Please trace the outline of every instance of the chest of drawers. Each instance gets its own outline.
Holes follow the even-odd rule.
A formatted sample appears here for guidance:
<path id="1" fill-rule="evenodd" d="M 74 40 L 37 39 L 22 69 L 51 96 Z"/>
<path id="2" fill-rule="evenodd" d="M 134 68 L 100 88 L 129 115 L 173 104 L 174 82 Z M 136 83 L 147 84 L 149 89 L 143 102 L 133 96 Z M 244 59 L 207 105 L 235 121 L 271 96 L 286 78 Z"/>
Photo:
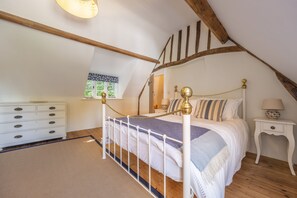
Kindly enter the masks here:
<path id="1" fill-rule="evenodd" d="M 22 144 L 56 138 L 66 138 L 66 112 L 67 110 L 66 103 L 60 102 L 49 102 L 47 103 L 0 103 L 0 151 L 5 147 Z"/>

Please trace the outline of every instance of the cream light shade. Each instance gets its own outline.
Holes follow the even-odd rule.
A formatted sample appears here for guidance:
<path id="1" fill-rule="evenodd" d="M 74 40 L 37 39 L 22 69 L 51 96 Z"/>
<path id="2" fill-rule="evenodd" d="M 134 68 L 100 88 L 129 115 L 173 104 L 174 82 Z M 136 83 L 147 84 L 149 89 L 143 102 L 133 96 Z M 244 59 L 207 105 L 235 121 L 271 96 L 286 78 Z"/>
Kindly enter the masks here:
<path id="1" fill-rule="evenodd" d="M 71 14 L 78 17 L 83 18 L 91 18 L 96 16 L 98 12 L 98 5 L 97 0 L 56 0 L 56 1 L 59 5 L 61 7 L 66 11 Z"/>
<path id="2" fill-rule="evenodd" d="M 162 105 L 168 105 L 169 103 L 169 99 L 162 99 L 161 104 Z"/>
<path id="3" fill-rule="evenodd" d="M 262 109 L 265 110 L 283 110 L 284 108 L 284 106 L 281 99 L 265 99 L 264 101 L 263 99 Z"/>
<path id="4" fill-rule="evenodd" d="M 169 103 L 169 99 L 162 99 L 161 104 L 161 106 L 163 110 L 167 110 Z"/>

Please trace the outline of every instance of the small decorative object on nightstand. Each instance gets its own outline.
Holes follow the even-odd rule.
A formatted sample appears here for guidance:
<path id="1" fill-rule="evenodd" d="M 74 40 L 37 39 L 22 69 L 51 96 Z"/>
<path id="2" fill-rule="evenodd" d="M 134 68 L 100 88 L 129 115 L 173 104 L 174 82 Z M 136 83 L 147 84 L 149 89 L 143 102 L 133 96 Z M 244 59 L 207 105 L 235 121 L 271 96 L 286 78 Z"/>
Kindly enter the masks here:
<path id="1" fill-rule="evenodd" d="M 258 164 L 261 153 L 260 143 L 261 141 L 261 133 L 265 133 L 271 135 L 282 136 L 280 135 L 285 136 L 288 140 L 288 162 L 292 175 L 296 175 L 294 171 L 292 159 L 293 154 L 295 146 L 295 143 L 293 131 L 293 126 L 296 125 L 294 122 L 286 120 L 281 120 L 261 119 L 254 119 L 256 125 L 254 137 L 257 151 L 257 157 L 255 163 Z"/>
<path id="2" fill-rule="evenodd" d="M 169 99 L 162 99 L 161 104 L 163 110 L 167 110 L 169 103 Z"/>
<path id="3" fill-rule="evenodd" d="M 268 110 L 265 113 L 265 114 L 268 119 L 272 119 L 277 120 L 280 116 L 280 112 L 277 110 L 283 110 L 284 108 L 284 106 L 281 99 L 266 99 L 263 101 L 262 108 L 264 110 Z"/>

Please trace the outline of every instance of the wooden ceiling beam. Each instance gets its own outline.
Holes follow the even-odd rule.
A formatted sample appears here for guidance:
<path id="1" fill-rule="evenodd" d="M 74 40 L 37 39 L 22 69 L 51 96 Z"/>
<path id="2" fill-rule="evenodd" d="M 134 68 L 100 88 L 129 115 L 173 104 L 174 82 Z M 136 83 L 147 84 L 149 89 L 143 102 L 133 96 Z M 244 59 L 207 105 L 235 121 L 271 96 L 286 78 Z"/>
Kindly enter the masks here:
<path id="1" fill-rule="evenodd" d="M 153 72 L 155 72 L 161 69 L 168 68 L 174 66 L 180 65 L 188 62 L 198 58 L 210 55 L 226 53 L 235 52 L 239 52 L 244 51 L 241 47 L 237 46 L 229 46 L 227 47 L 223 47 L 212 49 L 207 50 L 196 53 L 183 59 L 172 62 L 166 63 L 162 65 L 157 66 L 159 67 L 154 68 Z"/>
<path id="2" fill-rule="evenodd" d="M 207 1 L 208 0 L 185 0 L 192 9 L 198 16 L 206 25 L 211 31 L 218 39 L 222 44 L 226 43 L 228 41 L 229 37 L 225 29 L 219 20 L 211 7 Z"/>
<path id="3" fill-rule="evenodd" d="M 44 32 L 61 37 L 79 42 L 93 46 L 111 51 L 129 56 L 140 59 L 150 62 L 156 63 L 160 63 L 159 61 L 150 57 L 139 54 L 123 49 L 119 48 L 106 44 L 93 40 L 74 34 L 57 29 L 40 23 L 36 22 L 8 13 L 1 11 L 0 12 L 0 19 L 4 20 L 21 25 L 27 27 Z"/>

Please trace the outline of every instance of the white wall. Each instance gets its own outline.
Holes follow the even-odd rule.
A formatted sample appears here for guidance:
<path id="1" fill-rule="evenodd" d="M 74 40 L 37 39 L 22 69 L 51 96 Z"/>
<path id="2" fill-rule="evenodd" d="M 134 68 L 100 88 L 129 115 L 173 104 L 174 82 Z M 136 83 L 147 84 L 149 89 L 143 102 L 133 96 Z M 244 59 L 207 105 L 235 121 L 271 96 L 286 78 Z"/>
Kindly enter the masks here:
<path id="1" fill-rule="evenodd" d="M 93 128 L 101 126 L 101 101 L 97 100 L 82 100 L 83 95 L 87 78 L 94 53 L 94 47 L 69 40 L 24 27 L 4 21 L 0 21 L 1 30 L 0 35 L 0 41 L 1 45 L 0 50 L 0 102 L 17 102 L 40 101 L 66 101 L 68 108 L 67 131 L 72 131 Z M 126 97 L 124 100 L 109 100 L 114 107 L 127 114 L 136 114 L 137 104 L 135 99 Z"/>
<path id="2" fill-rule="evenodd" d="M 66 101 L 68 106 L 68 118 L 67 125 L 68 123 L 67 131 L 74 131 L 94 128 L 102 126 L 102 109 L 101 100 L 83 100 L 78 97 L 74 98 L 64 98 L 64 101 Z M 137 111 L 137 100 L 134 98 L 125 98 L 127 99 L 115 100 L 108 100 L 108 103 L 114 108 L 122 113 L 132 115 L 136 115 Z M 110 111 L 107 107 L 107 114 L 111 116 L 120 116 Z"/>
<path id="3" fill-rule="evenodd" d="M 254 139 L 253 140 L 254 128 L 254 124 L 253 119 L 259 117 L 264 117 L 264 112 L 261 108 L 262 101 L 266 98 L 281 98 L 283 101 L 285 106 L 285 110 L 281 112 L 281 119 L 289 119 L 295 121 L 297 124 L 297 103 L 293 98 L 284 88 L 278 80 L 274 73 L 269 68 L 259 61 L 249 55 L 245 52 L 239 52 L 235 53 L 231 53 L 208 56 L 193 61 L 178 67 L 173 67 L 165 71 L 165 90 L 167 90 L 167 95 L 173 97 L 174 86 L 176 85 L 180 88 L 184 86 L 190 86 L 195 94 L 209 94 L 232 89 L 241 86 L 241 79 L 245 78 L 248 80 L 247 89 L 247 119 L 250 129 L 250 147 L 248 151 L 255 152 Z M 283 160 L 286 160 L 287 154 L 286 146 L 288 141 L 283 137 L 278 137 L 263 135 L 262 142 L 263 140 L 263 155 Z M 294 162 L 297 163 L 297 152 L 295 148 L 294 158 Z M 297 136 L 297 127 L 295 127 L 295 140 Z"/>

